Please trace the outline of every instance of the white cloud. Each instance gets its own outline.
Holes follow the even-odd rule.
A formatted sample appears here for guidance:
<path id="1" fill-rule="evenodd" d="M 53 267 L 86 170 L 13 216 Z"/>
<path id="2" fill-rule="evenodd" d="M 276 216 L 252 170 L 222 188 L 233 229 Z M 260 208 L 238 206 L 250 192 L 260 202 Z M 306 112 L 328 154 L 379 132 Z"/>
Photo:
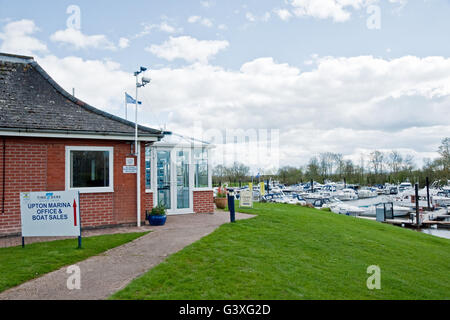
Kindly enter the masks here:
<path id="1" fill-rule="evenodd" d="M 202 17 L 200 16 L 190 16 L 187 21 L 190 23 L 199 23 L 204 26 L 208 27 L 212 27 L 214 24 L 211 19 Z"/>
<path id="2" fill-rule="evenodd" d="M 248 21 L 253 23 L 254 22 L 260 21 L 265 22 L 269 21 L 271 17 L 271 13 L 270 12 L 266 12 L 260 16 L 258 16 L 250 12 L 247 12 L 245 16 Z"/>
<path id="3" fill-rule="evenodd" d="M 247 12 L 245 16 L 247 20 L 251 22 L 255 22 L 256 20 L 256 19 L 255 15 L 251 14 L 253 13 Z"/>
<path id="4" fill-rule="evenodd" d="M 211 1 L 200 1 L 200 4 L 204 7 L 206 8 L 210 8 L 213 4 L 213 2 Z"/>
<path id="5" fill-rule="evenodd" d="M 152 45 L 145 49 L 161 58 L 171 61 L 178 59 L 183 59 L 190 63 L 194 62 L 207 63 L 210 58 L 214 56 L 220 51 L 228 47 L 229 45 L 228 41 L 208 40 L 198 40 L 189 36 L 183 36 L 179 37 L 172 37 L 167 41 L 160 45 Z"/>
<path id="6" fill-rule="evenodd" d="M 292 12 L 299 17 L 309 16 L 320 19 L 331 19 L 337 22 L 344 22 L 350 19 L 352 11 L 358 11 L 370 5 L 379 3 L 379 0 L 292 0 L 289 2 L 292 7 Z M 402 7 L 407 4 L 407 0 L 389 0 L 390 3 L 394 4 L 398 4 Z"/>
<path id="7" fill-rule="evenodd" d="M 285 9 L 274 9 L 275 14 L 277 14 L 280 19 L 284 21 L 288 21 L 292 16 L 292 15 L 289 10 Z"/>
<path id="8" fill-rule="evenodd" d="M 14 54 L 31 55 L 38 53 L 44 53 L 48 51 L 46 44 L 31 36 L 40 30 L 38 29 L 33 20 L 22 20 L 10 22 L 4 26 L 3 30 L 0 34 L 1 45 L 0 46 L 0 51 Z"/>
<path id="9" fill-rule="evenodd" d="M 122 71 L 120 64 L 112 61 L 104 60 L 86 60 L 79 57 L 71 56 L 63 58 L 59 58 L 53 55 L 49 55 L 42 57 L 35 57 L 38 62 L 49 74 L 53 78 L 67 91 L 71 93 L 74 87 L 76 90 L 76 96 L 87 103 L 99 108 L 123 117 L 123 97 L 124 91 L 132 92 L 134 85 L 132 74 Z"/>
<path id="10" fill-rule="evenodd" d="M 245 63 L 238 72 L 211 65 L 195 65 L 176 69 L 166 68 L 153 71 L 153 89 L 150 98 L 154 109 L 161 111 L 169 107 L 175 111 L 171 119 L 171 128 L 188 131 L 196 121 L 201 121 L 206 128 L 241 129 L 260 128 L 280 129 L 282 159 L 292 164 L 300 164 L 316 153 L 330 151 L 359 156 L 359 149 L 409 149 L 416 150 L 418 157 L 433 155 L 441 138 L 450 135 L 447 112 L 450 101 L 450 59 L 439 57 L 418 58 L 414 57 L 405 57 L 389 61 L 368 56 L 349 58 L 322 58 L 317 61 L 317 67 L 310 72 L 302 72 L 297 68 L 284 63 L 278 63 L 271 58 L 261 58 Z"/>
<path id="11" fill-rule="evenodd" d="M 142 31 L 134 36 L 134 38 L 140 38 L 149 34 L 154 30 L 159 30 L 157 31 L 165 32 L 171 34 L 181 33 L 183 32 L 183 28 L 174 26 L 175 25 L 170 24 L 166 17 L 163 17 L 163 21 L 158 24 L 144 23 L 142 23 L 143 29 Z"/>
<path id="12" fill-rule="evenodd" d="M 195 23 L 201 20 L 201 16 L 191 16 L 188 18 L 188 22 L 191 23 Z"/>
<path id="13" fill-rule="evenodd" d="M 123 37 L 119 39 L 119 48 L 123 49 L 128 48 L 130 44 L 130 40 L 126 38 Z"/>
<path id="14" fill-rule="evenodd" d="M 71 28 L 57 31 L 49 37 L 53 42 L 57 42 L 67 44 L 72 46 L 76 49 L 85 49 L 92 48 L 96 49 L 113 50 L 117 49 L 115 45 L 110 41 L 109 41 L 105 35 L 93 35 L 89 36 L 84 34 L 79 30 Z"/>

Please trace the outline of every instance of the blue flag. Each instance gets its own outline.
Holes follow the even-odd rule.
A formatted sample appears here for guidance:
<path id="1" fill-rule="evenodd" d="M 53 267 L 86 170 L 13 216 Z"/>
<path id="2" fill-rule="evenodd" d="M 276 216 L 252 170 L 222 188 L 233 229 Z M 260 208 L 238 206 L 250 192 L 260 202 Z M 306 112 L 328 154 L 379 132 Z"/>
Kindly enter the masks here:
<path id="1" fill-rule="evenodd" d="M 127 104 L 136 104 L 136 100 L 133 98 L 127 93 L 125 93 L 126 101 Z M 138 101 L 138 104 L 140 105 L 143 103 L 140 101 Z"/>

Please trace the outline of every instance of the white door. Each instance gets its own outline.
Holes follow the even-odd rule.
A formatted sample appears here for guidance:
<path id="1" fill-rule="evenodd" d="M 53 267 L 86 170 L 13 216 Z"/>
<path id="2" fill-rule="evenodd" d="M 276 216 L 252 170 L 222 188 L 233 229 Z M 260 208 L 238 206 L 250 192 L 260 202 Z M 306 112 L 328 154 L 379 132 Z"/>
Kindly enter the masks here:
<path id="1" fill-rule="evenodd" d="M 172 186 L 172 208 L 171 213 L 175 214 L 192 213 L 193 211 L 193 198 L 191 175 L 191 149 L 177 149 L 172 150 L 174 159 L 173 172 L 174 180 Z"/>
<path id="2" fill-rule="evenodd" d="M 191 168 L 191 150 L 178 148 L 174 149 L 162 149 L 158 148 L 156 151 L 157 188 L 155 205 L 164 205 L 169 214 L 184 214 L 193 213 L 193 176 Z"/>

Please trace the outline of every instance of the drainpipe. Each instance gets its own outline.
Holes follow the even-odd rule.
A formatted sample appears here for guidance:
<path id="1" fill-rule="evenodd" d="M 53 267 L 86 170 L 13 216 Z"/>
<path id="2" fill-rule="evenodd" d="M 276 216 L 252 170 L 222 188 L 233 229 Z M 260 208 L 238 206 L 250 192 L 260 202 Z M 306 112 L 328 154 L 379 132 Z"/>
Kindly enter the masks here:
<path id="1" fill-rule="evenodd" d="M 137 141 L 137 226 L 141 228 L 141 143 Z"/>
<path id="2" fill-rule="evenodd" d="M 5 212 L 5 195 L 6 177 L 6 139 L 4 136 L 3 141 L 3 150 L 2 154 L 3 158 L 2 162 L 3 166 L 2 171 L 2 214 L 6 213 Z"/>

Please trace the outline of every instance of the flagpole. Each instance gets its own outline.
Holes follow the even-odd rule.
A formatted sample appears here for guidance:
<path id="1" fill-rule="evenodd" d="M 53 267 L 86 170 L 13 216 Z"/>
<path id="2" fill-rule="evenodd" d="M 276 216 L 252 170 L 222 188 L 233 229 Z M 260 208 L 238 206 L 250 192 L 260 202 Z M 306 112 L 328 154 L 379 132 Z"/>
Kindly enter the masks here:
<path id="1" fill-rule="evenodd" d="M 127 118 L 128 113 L 127 108 L 127 95 L 126 97 L 127 93 L 125 91 L 125 119 L 128 120 L 128 116 Z"/>

